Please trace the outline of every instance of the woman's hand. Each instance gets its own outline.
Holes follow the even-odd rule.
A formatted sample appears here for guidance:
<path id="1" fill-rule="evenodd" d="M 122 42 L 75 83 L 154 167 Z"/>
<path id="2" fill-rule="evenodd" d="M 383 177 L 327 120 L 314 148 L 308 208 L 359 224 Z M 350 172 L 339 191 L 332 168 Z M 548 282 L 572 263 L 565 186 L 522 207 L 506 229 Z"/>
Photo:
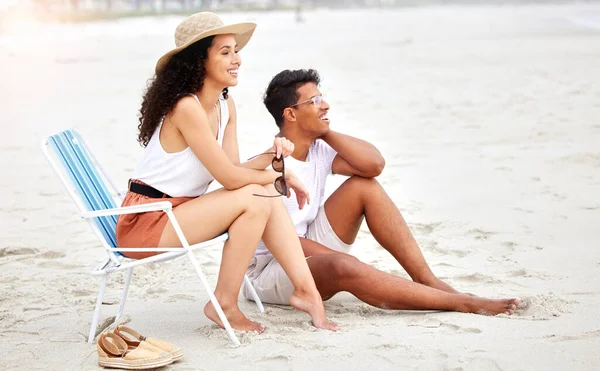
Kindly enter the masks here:
<path id="1" fill-rule="evenodd" d="M 303 183 L 299 180 L 291 170 L 285 170 L 286 176 L 286 181 L 288 188 L 288 192 L 287 197 L 290 198 L 291 194 L 290 190 L 293 189 L 296 196 L 299 207 L 301 211 L 306 204 L 310 204 L 310 196 L 308 191 L 305 187 Z"/>
<path id="2" fill-rule="evenodd" d="M 281 158 L 279 157 L 283 156 L 283 158 L 288 157 L 294 150 L 294 144 L 290 141 L 284 137 L 275 137 L 273 146 L 271 150 L 271 151 L 276 153 L 276 158 Z"/>

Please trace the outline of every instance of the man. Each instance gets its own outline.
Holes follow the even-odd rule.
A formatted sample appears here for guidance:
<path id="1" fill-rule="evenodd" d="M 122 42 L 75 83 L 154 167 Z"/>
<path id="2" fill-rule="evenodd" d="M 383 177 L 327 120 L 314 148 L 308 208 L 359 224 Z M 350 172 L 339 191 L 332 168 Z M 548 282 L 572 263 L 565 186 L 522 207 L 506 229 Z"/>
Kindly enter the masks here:
<path id="1" fill-rule="evenodd" d="M 330 105 L 323 99 L 319 88 L 320 78 L 315 70 L 285 70 L 276 75 L 269 84 L 264 97 L 264 103 L 280 130 L 279 135 L 293 142 L 295 146 L 293 153 L 285 161 L 285 167 L 302 180 L 310 193 L 311 201 L 308 205 L 299 205 L 294 197 L 283 199 L 296 227 L 310 269 L 318 289 L 325 301 L 340 291 L 347 291 L 366 303 L 380 308 L 414 310 L 447 310 L 494 315 L 502 313 L 512 314 L 519 302 L 515 299 L 488 299 L 458 292 L 433 274 L 401 214 L 380 184 L 375 179 L 383 170 L 385 163 L 379 151 L 368 142 L 330 130 L 327 115 Z M 259 296 L 265 303 L 286 304 L 294 288 L 277 262 L 261 243 L 258 248 L 247 273 Z M 372 235 L 405 269 L 413 281 L 380 271 L 348 254 L 362 223 L 365 219 Z M 326 176 L 332 173 L 350 176 L 323 204 Z M 244 289 L 245 296 L 251 300 L 249 293 Z"/>

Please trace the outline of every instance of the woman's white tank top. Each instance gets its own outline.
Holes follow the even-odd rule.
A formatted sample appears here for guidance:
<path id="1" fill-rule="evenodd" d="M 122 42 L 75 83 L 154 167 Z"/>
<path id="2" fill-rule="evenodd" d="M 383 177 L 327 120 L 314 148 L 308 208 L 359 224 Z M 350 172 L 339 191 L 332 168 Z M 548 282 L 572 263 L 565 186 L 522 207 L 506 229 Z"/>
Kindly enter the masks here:
<path id="1" fill-rule="evenodd" d="M 173 153 L 167 153 L 163 148 L 160 142 L 160 132 L 163 122 L 161 121 L 152 136 L 146 148 L 141 162 L 133 174 L 133 178 L 141 181 L 173 197 L 197 197 L 204 194 L 214 179 L 189 147 L 179 152 Z M 217 112 L 219 125 L 217 140 L 220 146 L 222 146 L 224 131 L 229 119 L 228 105 L 226 100 L 221 95 L 219 99 Z M 193 95 L 196 100 L 201 104 L 197 96 Z"/>

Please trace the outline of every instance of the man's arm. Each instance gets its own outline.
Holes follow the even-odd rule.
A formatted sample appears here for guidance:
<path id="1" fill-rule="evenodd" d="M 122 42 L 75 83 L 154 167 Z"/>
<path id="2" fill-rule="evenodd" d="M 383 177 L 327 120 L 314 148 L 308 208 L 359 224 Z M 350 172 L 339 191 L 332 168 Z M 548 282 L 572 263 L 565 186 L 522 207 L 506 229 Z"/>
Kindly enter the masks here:
<path id="1" fill-rule="evenodd" d="M 333 131 L 330 131 L 320 138 L 327 143 L 337 152 L 332 165 L 332 171 L 336 174 L 351 176 L 356 175 L 363 177 L 370 178 L 380 175 L 385 165 L 385 160 L 377 148 L 371 144 L 363 140 Z"/>

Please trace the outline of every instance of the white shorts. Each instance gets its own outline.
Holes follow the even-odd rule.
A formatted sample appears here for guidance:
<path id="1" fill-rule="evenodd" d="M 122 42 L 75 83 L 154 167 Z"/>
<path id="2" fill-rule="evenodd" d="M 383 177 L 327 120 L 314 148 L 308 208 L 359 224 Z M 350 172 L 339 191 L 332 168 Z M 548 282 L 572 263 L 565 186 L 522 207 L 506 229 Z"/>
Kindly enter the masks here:
<path id="1" fill-rule="evenodd" d="M 289 305 L 289 299 L 294 290 L 292 283 L 278 262 L 274 259 L 272 255 L 268 254 L 266 255 L 257 255 L 253 257 L 246 273 L 261 300 L 266 303 Z M 333 250 L 346 253 L 350 251 L 351 246 L 340 240 L 333 230 L 328 220 L 323 206 L 321 206 L 315 219 L 308 227 L 306 238 L 317 242 Z M 244 282 L 242 289 L 244 296 L 249 300 L 253 300 L 248 288 Z"/>

